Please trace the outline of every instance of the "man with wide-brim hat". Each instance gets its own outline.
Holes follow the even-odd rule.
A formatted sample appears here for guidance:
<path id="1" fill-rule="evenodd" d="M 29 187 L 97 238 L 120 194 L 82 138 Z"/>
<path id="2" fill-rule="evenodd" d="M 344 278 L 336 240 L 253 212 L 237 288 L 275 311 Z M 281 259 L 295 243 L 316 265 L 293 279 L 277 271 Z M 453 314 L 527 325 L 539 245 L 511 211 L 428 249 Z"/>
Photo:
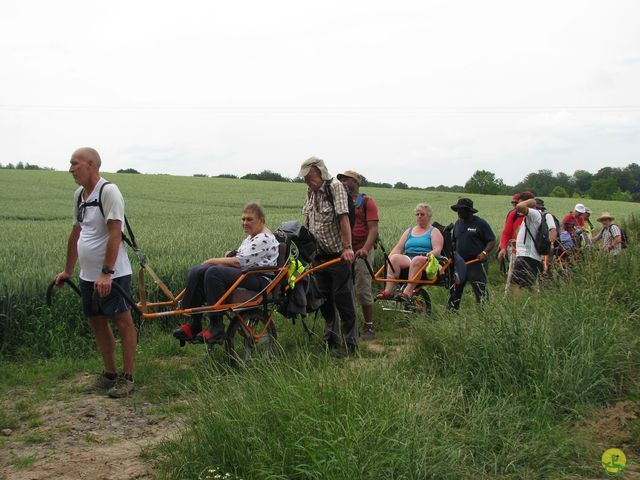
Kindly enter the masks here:
<path id="1" fill-rule="evenodd" d="M 355 206 L 355 223 L 352 228 L 352 243 L 356 258 L 364 258 L 373 266 L 375 255 L 375 248 L 378 237 L 378 208 L 376 202 L 366 194 L 360 192 L 360 185 L 362 181 L 360 174 L 353 170 L 347 170 L 336 177 L 344 184 L 351 195 Z M 376 337 L 373 320 L 373 297 L 371 289 L 372 279 L 364 260 L 355 260 L 353 271 L 356 299 L 362 310 L 364 321 L 364 327 L 360 336 L 360 340 L 371 340 Z"/>
<path id="2" fill-rule="evenodd" d="M 335 356 L 341 357 L 357 352 L 358 331 L 357 316 L 354 297 L 351 265 L 355 257 L 352 242 L 347 189 L 338 179 L 332 178 L 323 160 L 316 157 L 311 157 L 302 163 L 298 176 L 303 178 L 308 188 L 305 202 L 302 210 L 305 217 L 305 224 L 318 241 L 318 249 L 313 266 L 336 259 L 341 261 L 318 270 L 314 275 L 320 296 L 327 299 L 320 309 L 325 321 L 324 342 Z M 342 321 L 342 329 L 338 328 L 338 320 Z"/>
<path id="3" fill-rule="evenodd" d="M 602 224 L 602 228 L 598 234 L 591 239 L 594 243 L 601 240 L 603 243 L 602 250 L 611 254 L 612 255 L 617 255 L 623 247 L 622 231 L 619 226 L 613 223 L 614 217 L 608 212 L 603 212 L 597 219 L 598 222 Z"/>
<path id="4" fill-rule="evenodd" d="M 451 290 L 448 308 L 458 310 L 466 282 L 470 282 L 477 304 L 487 300 L 487 261 L 489 252 L 493 249 L 496 240 L 495 235 L 488 223 L 483 219 L 475 215 L 479 211 L 474 206 L 473 201 L 468 198 L 461 198 L 450 208 L 458 214 L 458 219 L 454 226 L 454 234 L 456 261 L 466 263 L 466 278 L 459 278 Z"/>

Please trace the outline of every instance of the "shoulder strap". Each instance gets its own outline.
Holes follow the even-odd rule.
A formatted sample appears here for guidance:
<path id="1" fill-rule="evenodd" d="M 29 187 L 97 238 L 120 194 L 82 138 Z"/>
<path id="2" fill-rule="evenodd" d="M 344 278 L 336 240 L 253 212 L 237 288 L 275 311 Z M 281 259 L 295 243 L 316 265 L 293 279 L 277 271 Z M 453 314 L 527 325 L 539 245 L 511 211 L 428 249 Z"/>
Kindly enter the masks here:
<path id="1" fill-rule="evenodd" d="M 538 247 L 535 240 L 534 236 L 533 236 L 528 228 L 526 220 L 526 218 L 524 218 L 523 221 L 523 223 L 525 227 L 525 233 L 524 240 L 526 244 L 526 234 L 528 233 L 531 238 L 533 243 L 536 250 L 537 251 L 538 251 Z"/>
<path id="2" fill-rule="evenodd" d="M 335 213 L 335 207 L 332 190 L 331 189 L 331 180 L 328 180 L 324 182 L 325 190 L 325 194 Z"/>
<path id="3" fill-rule="evenodd" d="M 102 215 L 103 215 L 104 218 L 104 212 L 102 202 L 102 193 L 105 186 L 110 184 L 113 182 L 106 181 L 101 187 L 99 191 L 98 198 L 98 206 Z"/>
<path id="4" fill-rule="evenodd" d="M 124 215 L 125 226 L 128 233 L 128 237 L 123 231 L 122 236 L 122 240 L 135 251 L 140 250 L 136 242 L 135 237 L 127 217 L 128 216 Z M 112 184 L 112 182 L 107 181 L 101 186 L 98 197 L 98 206 L 104 218 L 104 212 L 102 202 L 102 194 L 103 190 L 106 185 Z"/>

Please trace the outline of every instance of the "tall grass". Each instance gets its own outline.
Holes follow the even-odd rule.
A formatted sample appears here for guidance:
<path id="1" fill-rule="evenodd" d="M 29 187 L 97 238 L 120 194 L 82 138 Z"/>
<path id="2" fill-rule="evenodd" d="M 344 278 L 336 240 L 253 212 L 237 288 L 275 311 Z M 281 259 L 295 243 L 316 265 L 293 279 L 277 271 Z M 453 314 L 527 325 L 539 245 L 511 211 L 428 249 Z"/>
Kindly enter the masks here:
<path id="1" fill-rule="evenodd" d="M 0 231 L 0 356 L 11 359 L 25 356 L 48 357 L 55 355 L 76 355 L 90 350 L 93 342 L 79 311 L 79 303 L 72 292 L 56 292 L 54 308 L 48 311 L 44 306 L 44 292 L 49 281 L 63 268 L 67 238 L 71 225 L 72 195 L 75 185 L 70 175 L 65 172 L 0 170 L 0 219 L 3 227 Z M 105 177 L 118 184 L 125 197 L 126 209 L 140 244 L 157 273 L 176 292 L 183 286 L 185 273 L 190 265 L 236 247 L 243 237 L 239 222 L 239 210 L 246 201 L 257 200 L 265 206 L 268 224 L 274 228 L 284 220 L 301 219 L 301 210 L 306 188 L 304 184 L 155 175 L 134 175 L 105 173 Z M 381 238 L 390 249 L 403 230 L 414 222 L 412 215 L 413 206 L 420 202 L 430 202 L 434 208 L 434 218 L 445 225 L 456 218 L 449 206 L 457 201 L 458 193 L 366 188 L 379 205 Z M 509 197 L 473 195 L 473 199 L 482 216 L 499 232 L 509 205 Z M 618 202 L 588 201 L 593 211 L 610 210 L 619 218 L 640 211 L 638 204 Z M 574 205 L 573 199 L 547 199 L 548 208 L 560 217 Z"/>
<path id="2" fill-rule="evenodd" d="M 587 259 L 570 284 L 544 290 L 540 296 L 517 301 L 497 299 L 483 308 L 464 308 L 458 315 L 438 314 L 432 323 L 415 319 L 403 352 L 382 358 L 364 358 L 342 362 L 299 350 L 273 363 L 255 365 L 237 374 L 201 371 L 195 379 L 196 393 L 190 404 L 191 422 L 179 440 L 164 445 L 165 462 L 162 467 L 164 478 L 195 478 L 210 465 L 243 478 L 316 478 L 321 479 L 428 478 L 564 478 L 571 474 L 592 474 L 598 471 L 598 453 L 584 446 L 589 443 L 572 427 L 584 412 L 620 397 L 638 372 L 637 320 L 633 312 L 640 297 L 624 286 L 637 285 L 640 278 L 636 248 L 623 260 L 597 256 Z"/>

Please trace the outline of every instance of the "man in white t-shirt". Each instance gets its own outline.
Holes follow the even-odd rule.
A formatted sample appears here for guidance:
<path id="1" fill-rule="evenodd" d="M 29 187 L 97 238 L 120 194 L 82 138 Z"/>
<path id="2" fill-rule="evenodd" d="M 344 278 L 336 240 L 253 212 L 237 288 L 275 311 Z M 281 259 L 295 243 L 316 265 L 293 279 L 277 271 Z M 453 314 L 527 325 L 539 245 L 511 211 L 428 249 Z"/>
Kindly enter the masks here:
<path id="1" fill-rule="evenodd" d="M 517 204 L 516 209 L 518 215 L 525 217 L 522 223 L 519 227 L 516 239 L 516 258 L 511 279 L 510 289 L 515 296 L 519 295 L 521 287 L 532 287 L 536 288 L 538 278 L 542 270 L 542 258 L 535 247 L 534 240 L 542 222 L 542 215 L 536 208 L 536 200 L 532 198 Z"/>
<path id="2" fill-rule="evenodd" d="M 98 349 L 103 359 L 104 371 L 85 391 L 90 392 L 104 390 L 115 399 L 131 394 L 134 388 L 133 373 L 137 342 L 137 336 L 129 306 L 124 298 L 116 289 L 112 289 L 112 283 L 116 283 L 125 293 L 129 294 L 132 270 L 122 240 L 122 230 L 124 223 L 124 200 L 117 186 L 100 177 L 101 160 L 97 151 L 91 148 L 80 148 L 73 153 L 70 162 L 70 172 L 79 186 L 74 195 L 74 221 L 68 241 L 65 269 L 55 277 L 56 285 L 63 287 L 63 281 L 69 279 L 74 272 L 76 261 L 80 263 L 80 288 L 84 313 L 95 336 Z M 115 340 L 109 322 L 110 317 L 120 332 L 123 356 L 123 367 L 121 375 L 117 374 L 115 355 Z"/>

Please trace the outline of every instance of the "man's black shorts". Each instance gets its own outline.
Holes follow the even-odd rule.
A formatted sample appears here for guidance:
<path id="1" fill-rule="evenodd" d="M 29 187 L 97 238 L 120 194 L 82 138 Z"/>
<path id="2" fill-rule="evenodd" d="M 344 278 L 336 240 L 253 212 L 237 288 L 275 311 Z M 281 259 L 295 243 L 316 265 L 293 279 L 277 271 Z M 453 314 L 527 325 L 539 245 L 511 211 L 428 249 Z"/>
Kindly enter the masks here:
<path id="1" fill-rule="evenodd" d="M 541 262 L 530 257 L 521 256 L 516 258 L 512 274 L 511 283 L 523 287 L 529 287 L 535 285 L 542 271 L 542 264 Z"/>
<path id="2" fill-rule="evenodd" d="M 86 317 L 99 316 L 113 317 L 120 313 L 130 310 L 130 306 L 122 295 L 112 287 L 111 293 L 105 297 L 99 297 L 96 292 L 94 296 L 94 283 L 80 279 L 80 286 L 83 312 Z M 124 276 L 112 279 L 112 283 L 116 283 L 121 287 L 123 291 L 130 295 L 131 283 L 131 275 Z"/>

